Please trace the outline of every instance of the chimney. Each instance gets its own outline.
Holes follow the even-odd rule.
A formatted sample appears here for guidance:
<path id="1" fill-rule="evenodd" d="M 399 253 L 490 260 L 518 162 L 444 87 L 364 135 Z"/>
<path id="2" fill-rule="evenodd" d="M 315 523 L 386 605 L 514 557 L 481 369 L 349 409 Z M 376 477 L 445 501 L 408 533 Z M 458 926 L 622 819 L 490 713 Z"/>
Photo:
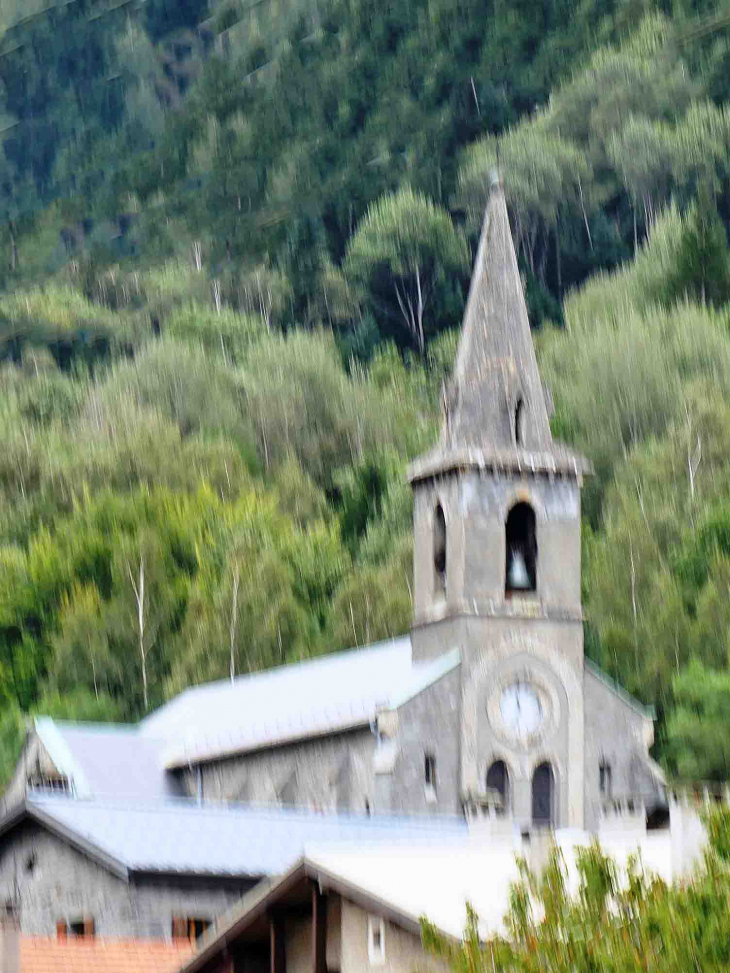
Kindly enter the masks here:
<path id="1" fill-rule="evenodd" d="M 20 927 L 19 914 L 16 904 L 9 900 L 0 910 L 0 973 L 20 973 Z"/>

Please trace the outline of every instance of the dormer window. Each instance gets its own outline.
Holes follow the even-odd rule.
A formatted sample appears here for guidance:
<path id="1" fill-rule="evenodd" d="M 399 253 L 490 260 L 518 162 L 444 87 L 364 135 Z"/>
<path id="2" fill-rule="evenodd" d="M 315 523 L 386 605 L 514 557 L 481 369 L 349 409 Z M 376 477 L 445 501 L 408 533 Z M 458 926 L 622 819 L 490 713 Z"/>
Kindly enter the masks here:
<path id="1" fill-rule="evenodd" d="M 514 593 L 535 592 L 537 579 L 537 549 L 535 513 L 529 504 L 522 502 L 517 504 L 510 510 L 506 524 L 506 560 L 505 591 L 508 596 Z"/>
<path id="2" fill-rule="evenodd" d="M 27 780 L 28 788 L 34 790 L 41 790 L 65 793 L 70 793 L 70 783 L 68 777 L 59 774 L 43 773 L 38 769 L 34 774 L 29 775 Z"/>
<path id="3" fill-rule="evenodd" d="M 438 504 L 435 511 L 434 520 L 433 552 L 434 566 L 434 594 L 445 594 L 446 586 L 447 553 L 446 530 L 446 524 L 444 512 L 442 506 Z"/>

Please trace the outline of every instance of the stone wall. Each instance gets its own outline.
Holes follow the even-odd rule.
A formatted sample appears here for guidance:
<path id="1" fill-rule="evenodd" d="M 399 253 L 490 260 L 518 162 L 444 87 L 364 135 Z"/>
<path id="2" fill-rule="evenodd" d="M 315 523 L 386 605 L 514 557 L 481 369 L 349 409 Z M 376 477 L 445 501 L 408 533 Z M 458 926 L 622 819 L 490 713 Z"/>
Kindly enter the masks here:
<path id="1" fill-rule="evenodd" d="M 56 936 L 56 922 L 94 918 L 96 935 L 110 937 L 171 938 L 172 915 L 213 919 L 232 906 L 253 883 L 247 882 L 221 884 L 197 882 L 186 884 L 169 881 L 141 879 L 127 883 L 35 823 L 25 823 L 4 839 L 0 862 L 0 902 L 19 897 L 21 928 L 24 935 Z"/>
<path id="2" fill-rule="evenodd" d="M 402 706 L 397 712 L 395 743 L 399 750 L 390 789 L 390 805 L 382 807 L 376 804 L 377 812 L 390 810 L 397 813 L 457 814 L 462 810 L 459 795 L 459 775 L 461 686 L 458 666 Z M 427 753 L 435 758 L 435 783 L 428 788 L 425 783 L 425 760 Z"/>
<path id="3" fill-rule="evenodd" d="M 651 775 L 646 762 L 649 747 L 653 741 L 653 721 L 618 692 L 586 666 L 584 678 L 585 716 L 585 828 L 595 830 L 598 826 L 600 803 L 610 797 L 623 798 L 642 795 L 646 801 L 659 796 L 657 784 Z M 610 793 L 600 794 L 600 766 L 603 762 L 611 767 Z"/>
<path id="4" fill-rule="evenodd" d="M 232 801 L 250 803 L 295 805 L 325 811 L 347 810 L 364 813 L 368 804 L 373 805 L 373 754 L 376 742 L 370 727 L 362 729 L 241 755 L 201 765 L 203 797 L 207 801 Z M 197 768 L 185 773 L 185 788 L 192 795 L 197 794 Z M 384 686 L 387 686 L 387 673 L 384 673 Z"/>

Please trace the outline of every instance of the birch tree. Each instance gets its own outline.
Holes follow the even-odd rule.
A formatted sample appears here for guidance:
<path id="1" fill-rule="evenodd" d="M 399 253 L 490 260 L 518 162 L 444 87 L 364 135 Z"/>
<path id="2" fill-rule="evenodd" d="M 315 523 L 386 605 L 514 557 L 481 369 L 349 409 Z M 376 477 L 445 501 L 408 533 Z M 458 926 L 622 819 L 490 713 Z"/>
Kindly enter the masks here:
<path id="1" fill-rule="evenodd" d="M 420 353 L 424 356 L 429 325 L 428 316 L 438 296 L 439 288 L 447 284 L 450 276 L 464 273 L 468 270 L 469 256 L 465 239 L 453 225 L 447 213 L 424 196 L 407 187 L 394 194 L 387 194 L 371 206 L 348 246 L 344 267 L 345 276 L 361 291 L 377 317 L 395 315 Z"/>
<path id="2" fill-rule="evenodd" d="M 121 641 L 136 658 L 135 668 L 139 674 L 143 712 L 149 711 L 151 690 L 159 668 L 151 663 L 158 653 L 158 632 L 174 607 L 170 585 L 165 576 L 164 554 L 158 538 L 149 530 L 142 528 L 135 535 L 121 540 L 116 560 L 117 598 L 113 607 L 122 630 L 120 634 Z"/>

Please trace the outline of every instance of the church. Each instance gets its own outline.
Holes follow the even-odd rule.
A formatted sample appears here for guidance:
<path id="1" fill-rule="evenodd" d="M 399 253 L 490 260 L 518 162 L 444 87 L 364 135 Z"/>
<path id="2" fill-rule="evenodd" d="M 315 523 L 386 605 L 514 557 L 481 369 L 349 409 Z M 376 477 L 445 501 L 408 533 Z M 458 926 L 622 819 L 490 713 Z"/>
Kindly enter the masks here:
<path id="1" fill-rule="evenodd" d="M 0 829 L 0 893 L 20 899 L 23 931 L 47 935 L 61 923 L 88 922 L 102 934 L 152 936 L 204 924 L 260 878 L 281 872 L 301 854 L 304 841 L 407 839 L 428 843 L 435 833 L 460 835 L 469 817 L 484 815 L 523 835 L 548 828 L 596 831 L 605 808 L 621 804 L 646 815 L 650 826 L 662 821 L 666 806 L 663 776 L 648 754 L 653 740 L 653 714 L 585 658 L 581 598 L 581 487 L 590 463 L 551 438 L 548 395 L 540 380 L 502 185 L 494 181 L 484 221 L 452 380 L 444 398 L 444 425 L 438 445 L 407 470 L 414 497 L 414 619 L 410 635 L 385 643 L 189 689 L 134 726 L 95 726 L 37 719 L 5 796 Z M 116 871 L 114 881 L 127 883 L 118 904 L 105 871 L 101 895 L 87 866 L 92 858 L 96 869 Z M 139 918 L 154 899 L 154 926 Z M 64 859 L 56 845 L 65 842 L 74 854 Z"/>

